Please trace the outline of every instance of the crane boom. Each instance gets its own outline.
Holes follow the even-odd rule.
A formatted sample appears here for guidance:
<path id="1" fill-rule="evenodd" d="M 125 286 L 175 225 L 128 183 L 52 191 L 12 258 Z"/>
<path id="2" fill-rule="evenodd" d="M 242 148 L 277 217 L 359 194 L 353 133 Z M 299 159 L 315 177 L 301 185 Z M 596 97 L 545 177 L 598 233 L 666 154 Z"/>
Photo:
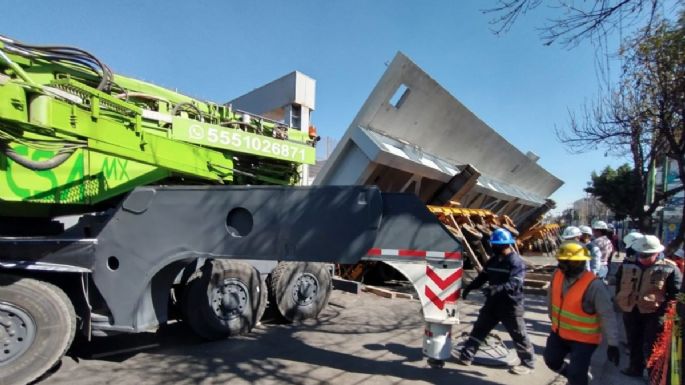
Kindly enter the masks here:
<path id="1" fill-rule="evenodd" d="M 77 48 L 31 46 L 0 36 L 0 165 L 0 197 L 1 201 L 60 205 L 79 204 L 94 204 L 127 192 L 138 186 L 172 177 L 203 181 L 207 183 L 269 184 L 292 185 L 299 180 L 299 165 L 315 163 L 315 141 L 306 133 L 266 118 L 235 110 L 228 106 L 203 101 L 142 81 L 112 73 L 107 66 L 88 53 Z"/>

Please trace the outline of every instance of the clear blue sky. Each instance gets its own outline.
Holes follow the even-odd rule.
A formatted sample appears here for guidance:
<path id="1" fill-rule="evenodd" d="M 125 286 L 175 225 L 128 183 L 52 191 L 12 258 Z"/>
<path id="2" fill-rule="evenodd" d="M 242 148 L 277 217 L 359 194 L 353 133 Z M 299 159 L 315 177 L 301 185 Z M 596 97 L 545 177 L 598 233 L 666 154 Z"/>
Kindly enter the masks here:
<path id="1" fill-rule="evenodd" d="M 561 46 L 544 47 L 538 37 L 536 28 L 556 13 L 543 7 L 520 19 L 510 32 L 500 37 L 489 31 L 490 16 L 482 14 L 481 8 L 494 4 L 495 0 L 453 1 L 342 0 L 236 1 L 223 0 L 169 1 L 64 1 L 4 0 L 1 33 L 27 43 L 72 45 L 86 49 L 108 64 L 114 71 L 178 90 L 190 95 L 222 103 L 296 69 L 317 80 L 317 109 L 312 118 L 322 135 L 340 138 L 397 50 L 405 53 L 477 115 L 523 152 L 530 150 L 541 156 L 540 164 L 566 183 L 553 197 L 561 210 L 582 195 L 591 171 L 622 163 L 626 159 L 606 158 L 602 152 L 571 156 L 555 138 L 553 127 L 568 125 L 568 110 L 578 111 L 585 101 L 592 100 L 598 91 L 594 49 L 588 42 L 568 51 Z"/>

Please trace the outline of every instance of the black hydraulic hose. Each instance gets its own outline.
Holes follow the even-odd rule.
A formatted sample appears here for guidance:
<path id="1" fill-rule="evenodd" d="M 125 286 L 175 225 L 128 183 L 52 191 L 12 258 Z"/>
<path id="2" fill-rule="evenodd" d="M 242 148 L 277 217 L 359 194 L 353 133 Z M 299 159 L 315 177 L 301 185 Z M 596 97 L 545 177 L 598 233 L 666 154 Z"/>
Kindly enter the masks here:
<path id="1" fill-rule="evenodd" d="M 61 149 L 55 156 L 48 160 L 42 161 L 37 161 L 25 158 L 4 143 L 1 143 L 0 147 L 5 155 L 17 163 L 33 171 L 40 171 L 52 169 L 61 165 L 74 153 L 75 149 Z"/>
<path id="2" fill-rule="evenodd" d="M 47 60 L 56 61 L 65 61 L 70 63 L 79 65 L 87 68 L 99 75 L 100 75 L 94 63 L 75 57 L 53 54 L 42 56 L 40 57 Z"/>
<path id="3" fill-rule="evenodd" d="M 92 63 L 87 67 L 95 66 L 100 68 L 102 73 L 100 82 L 97 87 L 98 90 L 109 90 L 113 79 L 113 75 L 111 69 L 94 56 L 84 51 L 79 50 L 75 51 L 67 51 L 59 49 L 47 49 L 39 55 L 49 60 L 52 57 L 60 57 L 56 60 L 74 62 L 81 64 L 85 62 Z M 97 70 L 94 71 L 99 74 Z"/>
<path id="4" fill-rule="evenodd" d="M 113 82 L 113 75 L 111 69 L 94 56 L 85 51 L 75 49 L 75 52 L 65 51 L 61 49 L 46 49 L 47 55 L 45 56 L 55 56 L 62 57 L 64 60 L 81 64 L 84 62 L 88 62 L 100 68 L 102 72 L 101 80 L 97 87 L 98 90 L 105 90 L 109 91 L 111 87 L 111 83 Z"/>
<path id="5" fill-rule="evenodd" d="M 65 46 L 38 46 L 25 44 L 12 39 L 11 43 L 6 41 L 6 45 L 13 45 L 24 50 L 33 51 L 38 51 L 39 55 L 38 56 L 46 54 L 46 56 L 54 55 L 69 56 L 82 61 L 87 61 L 93 63 L 102 70 L 101 80 L 97 88 L 99 90 L 105 90 L 109 91 L 113 79 L 113 75 L 111 69 L 92 54 L 84 50 L 78 48 Z"/>
<path id="6" fill-rule="evenodd" d="M 198 107 L 191 103 L 186 102 L 182 102 L 178 104 L 174 106 L 174 107 L 171 111 L 171 115 L 174 116 L 179 112 L 185 107 L 189 107 L 195 111 L 199 117 L 203 116 L 202 112 L 200 111 Z"/>

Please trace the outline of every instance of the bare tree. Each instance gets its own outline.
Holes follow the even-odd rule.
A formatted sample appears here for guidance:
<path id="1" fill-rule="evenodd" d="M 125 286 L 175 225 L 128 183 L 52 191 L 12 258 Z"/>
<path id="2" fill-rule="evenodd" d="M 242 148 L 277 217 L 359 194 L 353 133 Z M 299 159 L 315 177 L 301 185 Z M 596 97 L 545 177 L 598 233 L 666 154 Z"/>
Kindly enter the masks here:
<path id="1" fill-rule="evenodd" d="M 549 20 L 547 24 L 539 28 L 541 33 L 541 37 L 545 45 L 550 45 L 558 42 L 565 46 L 574 46 L 585 38 L 592 38 L 601 41 L 609 34 L 622 28 L 629 29 L 639 26 L 643 27 L 645 31 L 649 32 L 657 19 L 658 12 L 664 4 L 664 0 L 598 0 L 592 1 L 554 0 L 546 3 L 551 7 L 558 9 L 560 16 Z M 543 0 L 497 0 L 497 4 L 493 7 L 483 11 L 494 16 L 491 22 L 495 33 L 500 34 L 508 31 L 515 23 L 519 17 L 539 7 L 544 4 Z"/>
<path id="2" fill-rule="evenodd" d="M 650 230 L 652 216 L 657 208 L 663 205 L 666 200 L 683 190 L 685 182 L 685 12 L 676 24 L 665 21 L 657 22 L 649 32 L 641 31 L 632 39 L 627 42 L 627 50 L 620 81 L 610 94 L 584 110 L 580 119 L 572 114 L 570 128 L 556 132 L 559 139 L 573 151 L 582 152 L 601 148 L 615 155 L 627 155 L 632 159 L 634 179 L 639 185 L 636 200 L 641 203 L 647 201 L 648 170 L 657 163 L 661 164 L 667 159 L 674 159 L 678 165 L 678 175 L 682 185 L 668 191 L 660 191 L 650 205 L 634 214 L 643 230 Z M 685 230 L 685 213 L 681 219 L 680 233 L 671 247 L 676 247 L 682 243 Z"/>

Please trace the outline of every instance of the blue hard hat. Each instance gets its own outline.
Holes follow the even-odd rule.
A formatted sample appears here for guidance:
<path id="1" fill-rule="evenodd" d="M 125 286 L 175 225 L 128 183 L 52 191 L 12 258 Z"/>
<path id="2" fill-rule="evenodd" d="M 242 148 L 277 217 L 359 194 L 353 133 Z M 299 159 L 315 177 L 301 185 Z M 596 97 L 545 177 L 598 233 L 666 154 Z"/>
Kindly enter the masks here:
<path id="1" fill-rule="evenodd" d="M 499 228 L 492 232 L 490 239 L 490 243 L 493 245 L 507 245 L 516 243 L 514 239 L 510 232 L 505 229 Z"/>

